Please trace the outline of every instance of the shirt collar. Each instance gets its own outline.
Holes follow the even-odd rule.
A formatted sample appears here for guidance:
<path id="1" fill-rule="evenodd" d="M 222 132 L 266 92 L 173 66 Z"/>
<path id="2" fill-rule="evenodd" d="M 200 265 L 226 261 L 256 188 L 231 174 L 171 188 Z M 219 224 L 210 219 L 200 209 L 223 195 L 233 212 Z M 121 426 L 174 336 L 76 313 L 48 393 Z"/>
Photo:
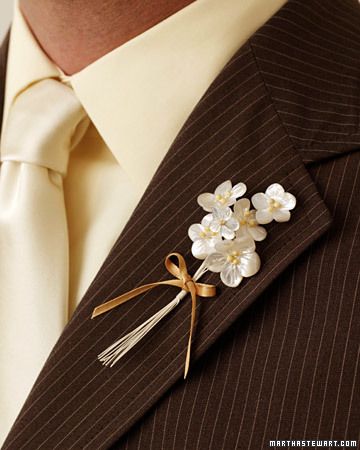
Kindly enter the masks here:
<path id="1" fill-rule="evenodd" d="M 240 46 L 283 4 L 286 0 L 255 0 L 251 2 L 243 0 L 197 0 L 170 17 L 96 61 L 78 73 L 67 78 L 85 109 L 107 145 L 132 180 L 141 187 L 145 187 L 193 108 L 223 67 Z M 8 64 L 5 115 L 11 102 L 18 92 L 40 79 L 51 77 L 61 78 L 63 73 L 45 56 L 26 24 L 16 4 L 10 42 L 10 54 Z"/>

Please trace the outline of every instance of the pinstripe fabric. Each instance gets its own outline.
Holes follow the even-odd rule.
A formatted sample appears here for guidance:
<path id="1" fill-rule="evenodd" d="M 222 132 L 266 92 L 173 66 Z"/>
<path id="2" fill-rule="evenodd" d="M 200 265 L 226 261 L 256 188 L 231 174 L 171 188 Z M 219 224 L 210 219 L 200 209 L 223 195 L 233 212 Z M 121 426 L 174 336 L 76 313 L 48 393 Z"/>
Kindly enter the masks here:
<path id="1" fill-rule="evenodd" d="M 305 162 L 321 160 L 349 151 L 360 144 L 359 120 L 360 114 L 360 101 L 359 88 L 360 66 L 359 62 L 360 42 L 358 35 L 360 20 L 360 8 L 356 1 L 350 2 L 332 1 L 331 6 L 321 2 L 294 0 L 289 7 L 285 7 L 259 30 L 250 41 L 261 72 L 275 106 L 294 144 L 301 154 Z M 345 10 L 352 11 L 353 15 L 350 19 Z M 347 3 L 353 7 L 346 9 Z"/>
<path id="2" fill-rule="evenodd" d="M 114 445 L 111 449 L 123 449 L 127 439 L 129 448 L 164 449 L 266 449 L 270 439 L 358 439 L 359 421 L 358 405 L 360 384 L 358 376 L 360 292 L 358 264 L 360 211 L 356 193 L 360 190 L 360 152 L 310 167 L 311 174 L 334 216 L 334 221 L 330 231 L 315 243 L 289 267 L 196 364 L 192 373 L 191 382 L 184 385 L 181 381 L 153 408 L 141 422 L 141 441 L 144 447 L 139 447 L 139 429 L 136 425 L 125 438 Z M 338 185 L 336 192 L 332 187 L 334 183 Z M 153 429 L 156 414 L 155 434 Z"/>
<path id="3" fill-rule="evenodd" d="M 359 188 L 359 65 L 349 63 L 360 43 L 354 35 L 357 2 L 348 0 L 327 5 L 312 0 L 304 2 L 291 1 L 254 35 L 227 65 L 198 105 L 173 144 L 132 217 L 52 352 L 3 448 L 10 449 L 266 449 L 269 439 L 288 438 L 356 439 L 360 424 L 356 409 L 359 393 L 358 370 L 359 304 L 359 207 L 356 196 Z M 280 182 L 298 197 L 298 206 L 290 223 L 269 226 L 269 240 L 259 245 L 263 266 L 258 275 L 248 280 L 238 289 L 221 288 L 216 299 L 201 300 L 190 378 L 185 382 L 181 379 L 190 314 L 189 304 L 185 302 L 156 330 L 113 369 L 103 368 L 96 360 L 97 353 L 157 310 L 172 298 L 172 288 L 152 292 L 92 322 L 89 317 L 94 306 L 141 283 L 164 278 L 163 259 L 170 250 L 182 251 L 193 270 L 197 265 L 190 255 L 186 231 L 189 225 L 200 218 L 195 196 L 227 178 L 247 182 L 249 194 L 262 190 L 273 181 Z M 345 44 L 349 51 L 342 50 L 338 60 L 329 65 L 329 47 L 331 54 Z"/>

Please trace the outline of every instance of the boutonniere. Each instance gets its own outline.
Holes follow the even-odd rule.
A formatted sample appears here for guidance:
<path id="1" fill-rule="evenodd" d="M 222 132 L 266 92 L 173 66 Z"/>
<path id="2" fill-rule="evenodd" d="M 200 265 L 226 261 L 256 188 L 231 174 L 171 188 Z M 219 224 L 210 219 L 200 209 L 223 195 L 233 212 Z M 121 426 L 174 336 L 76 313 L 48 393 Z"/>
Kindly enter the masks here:
<path id="1" fill-rule="evenodd" d="M 168 280 L 155 282 L 138 287 L 107 302 L 96 307 L 92 314 L 92 319 L 154 288 L 164 285 L 177 287 L 181 289 L 172 301 L 135 329 L 115 342 L 98 356 L 99 361 L 105 365 L 112 367 L 145 336 L 185 298 L 190 295 L 192 306 L 190 329 L 185 364 L 184 379 L 189 371 L 191 348 L 196 320 L 197 297 L 214 297 L 216 293 L 216 286 L 198 282 L 207 271 L 219 273 L 221 282 L 228 287 L 237 288 L 244 279 L 255 275 L 260 269 L 260 258 L 256 250 L 256 242 L 263 241 L 267 236 L 267 231 L 262 225 L 268 224 L 274 220 L 278 222 L 286 222 L 290 220 L 291 212 L 296 206 L 295 196 L 285 191 L 279 183 L 271 184 L 264 193 L 257 193 L 249 199 L 243 197 L 247 190 L 245 183 L 232 185 L 231 181 L 226 181 L 217 187 L 214 193 L 200 194 L 197 200 L 206 213 L 201 222 L 190 226 L 188 234 L 192 242 L 191 250 L 194 257 L 203 261 L 193 276 L 188 273 L 186 262 L 180 253 L 170 253 L 165 259 L 165 268 L 175 278 Z"/>

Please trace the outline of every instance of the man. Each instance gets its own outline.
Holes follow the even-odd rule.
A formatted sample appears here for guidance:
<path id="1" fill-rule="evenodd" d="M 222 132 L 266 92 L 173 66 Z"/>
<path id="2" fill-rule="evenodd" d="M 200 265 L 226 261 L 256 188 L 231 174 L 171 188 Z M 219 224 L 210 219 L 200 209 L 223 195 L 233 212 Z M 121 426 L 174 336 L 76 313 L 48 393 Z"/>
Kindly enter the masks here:
<path id="1" fill-rule="evenodd" d="M 216 0 L 164 2 L 88 2 L 22 1 L 15 13 L 8 56 L 3 46 L 7 67 L 1 157 L 1 318 L 2 340 L 1 355 L 2 434 L 4 439 L 17 416 L 3 449 L 74 448 L 225 448 L 267 448 L 271 441 L 283 441 L 288 448 L 304 441 L 321 440 L 324 447 L 335 446 L 334 441 L 356 441 L 358 430 L 358 285 L 359 207 L 356 196 L 359 189 L 359 40 L 357 31 L 360 15 L 358 3 L 353 0 L 324 4 L 318 1 L 220 2 Z M 184 302 L 112 368 L 102 366 L 96 356 L 120 337 L 139 325 L 172 300 L 174 289 L 161 287 L 91 321 L 93 308 L 142 284 L 167 279 L 163 263 L 167 254 L 178 251 L 185 257 L 190 275 L 199 267 L 191 255 L 187 229 L 200 220 L 196 197 L 203 192 L 211 192 L 224 180 L 246 183 L 249 196 L 262 192 L 272 183 L 279 183 L 298 198 L 290 223 L 270 225 L 267 240 L 257 246 L 263 264 L 257 274 L 236 288 L 227 288 L 211 275 L 203 282 L 217 284 L 217 297 L 200 300 L 189 375 L 182 379 L 190 313 L 189 299 Z M 57 94 L 53 98 L 53 86 L 69 112 L 54 126 L 49 117 L 60 115 Z M 40 132 L 47 125 L 61 133 L 46 135 L 46 147 Z M 29 147 L 44 150 L 40 157 L 27 151 Z"/>

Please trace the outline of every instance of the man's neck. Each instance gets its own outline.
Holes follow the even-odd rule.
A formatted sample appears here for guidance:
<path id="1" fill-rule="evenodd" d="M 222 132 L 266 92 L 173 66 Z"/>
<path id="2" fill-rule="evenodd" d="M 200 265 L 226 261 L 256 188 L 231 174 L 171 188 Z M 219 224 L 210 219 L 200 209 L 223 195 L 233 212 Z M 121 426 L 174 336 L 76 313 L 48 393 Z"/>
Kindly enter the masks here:
<path id="1" fill-rule="evenodd" d="M 21 10 L 32 32 L 47 55 L 67 74 L 74 74 L 107 53 L 150 28 L 194 1 L 194 0 L 86 0 L 20 0 L 20 6 Z"/>

